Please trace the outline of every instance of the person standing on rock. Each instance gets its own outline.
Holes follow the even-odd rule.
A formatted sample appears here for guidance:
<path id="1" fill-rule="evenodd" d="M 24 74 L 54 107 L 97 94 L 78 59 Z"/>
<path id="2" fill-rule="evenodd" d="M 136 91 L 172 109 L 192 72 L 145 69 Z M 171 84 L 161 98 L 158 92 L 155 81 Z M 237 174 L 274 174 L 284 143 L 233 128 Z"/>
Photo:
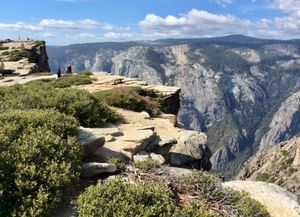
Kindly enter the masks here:
<path id="1" fill-rule="evenodd" d="M 68 74 L 72 74 L 72 66 L 71 65 L 67 65 L 66 68 L 66 73 Z"/>

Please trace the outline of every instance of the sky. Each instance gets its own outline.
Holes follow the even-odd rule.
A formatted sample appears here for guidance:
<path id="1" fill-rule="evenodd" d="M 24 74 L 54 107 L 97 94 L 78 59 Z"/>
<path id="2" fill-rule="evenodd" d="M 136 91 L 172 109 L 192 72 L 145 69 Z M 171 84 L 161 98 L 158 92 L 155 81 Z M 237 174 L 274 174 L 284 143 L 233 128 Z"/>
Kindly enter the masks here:
<path id="1" fill-rule="evenodd" d="M 1 4 L 0 23 L 0 39 L 15 39 L 28 37 L 39 40 L 46 40 L 48 45 L 65 45 L 77 43 L 112 41 L 151 40 L 166 38 L 196 38 L 221 36 L 233 34 L 241 34 L 254 37 L 265 38 L 287 39 L 300 38 L 300 0 L 199 0 L 3 0 Z"/>

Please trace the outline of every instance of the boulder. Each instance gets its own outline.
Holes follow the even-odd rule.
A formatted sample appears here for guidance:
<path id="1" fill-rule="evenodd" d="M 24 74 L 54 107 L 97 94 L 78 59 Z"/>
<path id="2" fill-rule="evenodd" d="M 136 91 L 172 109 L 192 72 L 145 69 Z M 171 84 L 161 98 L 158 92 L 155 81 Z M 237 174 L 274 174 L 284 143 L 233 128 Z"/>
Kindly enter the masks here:
<path id="1" fill-rule="evenodd" d="M 134 163 L 135 162 L 139 162 L 144 161 L 150 158 L 149 154 L 145 152 L 139 152 L 139 153 L 133 156 Z"/>
<path id="2" fill-rule="evenodd" d="M 101 129 L 100 127 L 100 129 L 103 135 L 109 135 L 119 137 L 117 136 L 122 136 L 123 134 L 116 126 L 110 123 L 105 124 Z"/>
<path id="3" fill-rule="evenodd" d="M 105 141 L 105 137 L 104 137 L 100 128 L 88 128 L 80 127 L 80 130 L 77 136 L 79 143 L 83 146 L 85 153 L 86 156 L 89 156 L 93 154 L 96 150 L 104 145 Z"/>
<path id="4" fill-rule="evenodd" d="M 150 158 L 158 162 L 159 162 L 160 165 L 163 165 L 165 162 L 165 160 L 163 156 L 159 154 L 151 153 L 150 156 Z"/>
<path id="5" fill-rule="evenodd" d="M 127 142 L 132 142 L 136 144 L 135 146 L 130 147 L 123 149 L 126 151 L 132 152 L 133 153 L 137 153 L 137 152 L 146 150 L 147 146 L 151 143 L 153 142 L 153 141 L 156 137 L 156 135 L 154 131 L 149 129 L 143 130 L 145 129 L 131 129 L 133 130 L 126 131 L 125 135 L 121 138 L 122 141 Z"/>
<path id="6" fill-rule="evenodd" d="M 130 152 L 123 149 L 125 149 L 129 147 L 132 147 L 136 145 L 136 143 L 130 143 L 117 140 L 118 141 L 106 142 L 104 146 L 97 149 L 97 150 L 92 157 L 93 160 L 99 162 L 106 162 L 108 159 L 113 158 L 117 158 L 125 162 L 132 160 L 133 154 Z"/>
<path id="7" fill-rule="evenodd" d="M 207 146 L 207 138 L 206 134 L 196 131 L 186 131 L 188 130 L 180 132 L 178 139 L 178 143 L 171 148 L 170 152 L 171 156 L 170 157 L 170 161 L 171 165 L 178 166 L 182 166 L 195 168 L 199 169 L 210 170 L 211 168 L 210 158 L 212 154 L 211 150 Z"/>
<path id="8" fill-rule="evenodd" d="M 160 117 L 161 118 L 169 120 L 172 125 L 175 126 L 177 125 L 177 116 L 173 114 L 161 114 Z"/>
<path id="9" fill-rule="evenodd" d="M 112 173 L 116 172 L 117 168 L 116 165 L 108 163 L 100 163 L 94 162 L 90 162 L 88 163 L 84 163 L 81 168 L 81 177 L 88 178 L 92 177 L 105 173 Z"/>
<path id="10" fill-rule="evenodd" d="M 152 117 L 149 115 L 150 114 L 145 111 L 144 111 L 140 113 L 143 117 L 145 119 L 149 119 Z"/>
<path id="11" fill-rule="evenodd" d="M 155 139 L 152 143 L 148 145 L 147 150 L 149 150 L 149 151 L 153 149 L 158 146 L 162 147 L 168 145 L 172 145 L 177 143 L 177 141 L 174 137 L 170 136 L 162 135 L 160 135 L 155 138 Z"/>

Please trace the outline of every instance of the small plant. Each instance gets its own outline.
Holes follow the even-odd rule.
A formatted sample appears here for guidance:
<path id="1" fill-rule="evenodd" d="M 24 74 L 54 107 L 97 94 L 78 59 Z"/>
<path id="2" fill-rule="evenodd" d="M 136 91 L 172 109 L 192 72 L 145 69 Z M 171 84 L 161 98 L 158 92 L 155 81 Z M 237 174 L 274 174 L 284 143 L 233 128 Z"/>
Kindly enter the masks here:
<path id="1" fill-rule="evenodd" d="M 5 51 L 0 54 L 2 55 L 9 55 L 9 51 Z"/>
<path id="2" fill-rule="evenodd" d="M 236 193 L 237 201 L 237 209 L 239 216 L 248 217 L 270 217 L 269 213 L 268 212 L 265 207 L 264 207 L 257 201 L 249 197 L 248 194 L 241 192 L 243 193 Z"/>
<path id="3" fill-rule="evenodd" d="M 14 61 L 18 61 L 24 58 L 30 58 L 30 52 L 24 48 L 23 50 L 15 50 L 11 51 L 9 58 L 9 61 L 16 62 Z"/>
<path id="4" fill-rule="evenodd" d="M 80 70 L 77 74 L 90 76 L 94 74 L 93 73 L 89 71 L 85 70 L 81 71 Z"/>
<path id="5" fill-rule="evenodd" d="M 120 88 L 115 88 L 111 90 L 104 91 L 100 91 L 96 93 L 95 92 L 95 96 L 107 102 L 107 104 L 111 105 L 112 106 L 121 108 L 138 112 L 146 111 L 147 112 L 152 116 L 158 115 L 159 111 L 159 110 L 157 102 L 150 97 L 148 96 L 140 96 L 134 88 L 126 87 L 122 87 Z"/>
<path id="6" fill-rule="evenodd" d="M 8 47 L 2 46 L 0 43 L 0 51 L 4 50 L 8 50 L 10 48 Z"/>
<path id="7" fill-rule="evenodd" d="M 112 158 L 111 158 L 106 162 L 113 164 L 117 166 L 117 169 L 122 171 L 126 169 L 126 164 L 118 158 L 114 157 Z"/>
<path id="8" fill-rule="evenodd" d="M 212 214 L 206 205 L 204 201 L 196 200 L 197 201 L 192 201 L 182 208 L 177 210 L 176 214 L 173 215 L 173 217 L 217 217 L 213 214 Z"/>
<path id="9" fill-rule="evenodd" d="M 270 179 L 270 174 L 268 173 L 264 173 L 258 172 L 256 175 L 255 181 L 256 180 L 257 181 L 261 181 L 265 182 L 268 181 L 269 177 Z"/>
<path id="10" fill-rule="evenodd" d="M 142 161 L 139 161 L 135 162 L 132 164 L 133 166 L 146 172 L 151 170 L 160 166 L 159 162 L 150 158 L 146 159 Z"/>
<path id="11" fill-rule="evenodd" d="M 142 217 L 151 217 L 162 216 L 171 217 L 176 208 L 175 204 L 171 198 L 169 189 L 165 187 L 162 183 L 158 183 L 145 185 L 140 182 L 132 183 L 127 182 L 123 179 L 119 178 L 110 179 L 100 182 L 95 186 L 89 187 L 84 194 L 80 195 L 77 201 L 75 201 L 76 209 L 78 213 L 79 217 L 121 217 L 127 216 Z"/>

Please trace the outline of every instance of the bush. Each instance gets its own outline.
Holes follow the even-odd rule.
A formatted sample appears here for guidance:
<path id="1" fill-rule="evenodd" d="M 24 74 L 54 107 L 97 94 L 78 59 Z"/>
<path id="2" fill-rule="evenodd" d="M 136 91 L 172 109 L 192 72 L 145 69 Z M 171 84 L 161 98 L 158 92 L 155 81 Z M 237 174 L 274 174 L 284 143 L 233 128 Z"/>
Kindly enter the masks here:
<path id="1" fill-rule="evenodd" d="M 107 103 L 108 104 L 112 106 L 134 111 L 139 112 L 145 111 L 147 112 L 152 116 L 159 114 L 159 110 L 157 102 L 149 97 L 145 96 L 140 96 L 137 91 L 133 88 L 127 87 L 121 87 L 119 88 L 115 88 L 111 90 L 104 91 L 100 91 L 96 93 L 95 92 L 95 96 L 106 101 Z"/>
<path id="2" fill-rule="evenodd" d="M 239 216 L 248 217 L 270 217 L 269 213 L 268 212 L 259 202 L 255 200 L 250 198 L 247 193 L 236 193 L 236 197 L 238 198 L 236 205 L 237 205 L 237 209 Z"/>
<path id="3" fill-rule="evenodd" d="M 77 121 L 73 118 L 52 110 L 47 110 L 43 111 L 37 110 L 21 111 L 17 110 L 0 113 L 0 212 L 0 216 L 45 216 L 48 211 L 59 201 L 63 189 L 68 185 L 77 180 L 79 176 L 80 164 L 82 153 L 75 136 L 77 134 L 79 125 Z"/>
<path id="4" fill-rule="evenodd" d="M 93 83 L 93 79 L 88 76 L 81 74 L 76 74 L 72 75 L 65 75 L 59 78 L 60 79 L 53 80 L 50 84 L 57 88 L 64 88 L 73 86 L 77 86 L 82 85 L 91 84 Z"/>
<path id="5" fill-rule="evenodd" d="M 172 216 L 175 217 L 215 217 L 215 215 L 210 212 L 203 201 L 193 201 L 189 203 L 181 209 L 177 209 L 177 211 L 175 215 Z"/>
<path id="6" fill-rule="evenodd" d="M 186 185 L 185 186 L 185 191 L 187 191 L 199 194 L 202 199 L 206 201 L 211 201 L 215 202 L 218 201 L 222 201 L 226 204 L 231 206 L 238 212 L 238 216 L 249 217 L 269 217 L 268 213 L 264 206 L 257 201 L 254 200 L 249 197 L 248 194 L 234 191 L 230 191 L 223 188 L 221 184 L 220 179 L 215 176 L 204 171 L 196 171 L 190 174 L 184 175 L 180 178 L 179 183 Z"/>
<path id="7" fill-rule="evenodd" d="M 93 73 L 89 71 L 85 70 L 81 71 L 79 71 L 78 74 L 81 75 L 85 75 L 89 76 L 93 75 Z"/>
<path id="8" fill-rule="evenodd" d="M 9 58 L 9 61 L 18 61 L 24 58 L 30 58 L 30 53 L 29 51 L 24 49 L 25 50 L 15 50 L 11 51 Z"/>
<path id="9" fill-rule="evenodd" d="M 122 117 L 112 110 L 103 102 L 99 100 L 87 91 L 72 89 L 56 89 L 50 86 L 36 83 L 33 83 L 25 87 L 17 85 L 12 87 L 8 87 L 0 89 L 0 110 L 15 109 L 54 109 L 65 114 L 75 117 L 83 127 L 98 127 L 102 125 L 107 121 L 112 123 L 118 120 Z"/>
<path id="10" fill-rule="evenodd" d="M 33 81 L 26 83 L 29 85 L 41 85 L 46 84 L 53 87 L 58 88 L 67 88 L 67 87 L 83 85 L 87 84 L 91 84 L 93 83 L 93 79 L 86 75 L 80 74 L 76 74 L 72 75 L 65 75 L 57 79 L 42 79 Z"/>
<path id="11" fill-rule="evenodd" d="M 170 196 L 170 192 L 164 185 L 160 183 L 145 185 L 139 182 L 133 184 L 125 181 L 119 178 L 111 179 L 100 182 L 95 186 L 89 187 L 84 194 L 80 195 L 77 201 L 75 202 L 79 217 L 83 217 L 87 216 L 92 217 L 119 217 L 128 216 L 141 217 L 172 216 L 172 213 L 175 211 L 176 207 Z"/>
<path id="12" fill-rule="evenodd" d="M 106 161 L 109 163 L 116 165 L 118 170 L 125 170 L 126 168 L 126 164 L 118 158 L 114 157 L 113 157 L 108 160 Z"/>
<path id="13" fill-rule="evenodd" d="M 9 49 L 9 47 L 5 47 L 0 44 L 0 51 L 7 50 Z"/>
<path id="14" fill-rule="evenodd" d="M 200 192 L 201 195 L 203 199 L 212 198 L 210 197 L 217 198 L 221 197 L 223 196 L 221 183 L 219 178 L 205 171 L 195 171 L 193 173 L 181 176 L 178 182 L 185 185 L 185 190 L 188 191 L 195 191 Z"/>
<path id="15" fill-rule="evenodd" d="M 146 159 L 142 161 L 133 162 L 133 166 L 146 172 L 151 170 L 152 169 L 156 168 L 160 166 L 159 162 L 150 158 Z"/>

